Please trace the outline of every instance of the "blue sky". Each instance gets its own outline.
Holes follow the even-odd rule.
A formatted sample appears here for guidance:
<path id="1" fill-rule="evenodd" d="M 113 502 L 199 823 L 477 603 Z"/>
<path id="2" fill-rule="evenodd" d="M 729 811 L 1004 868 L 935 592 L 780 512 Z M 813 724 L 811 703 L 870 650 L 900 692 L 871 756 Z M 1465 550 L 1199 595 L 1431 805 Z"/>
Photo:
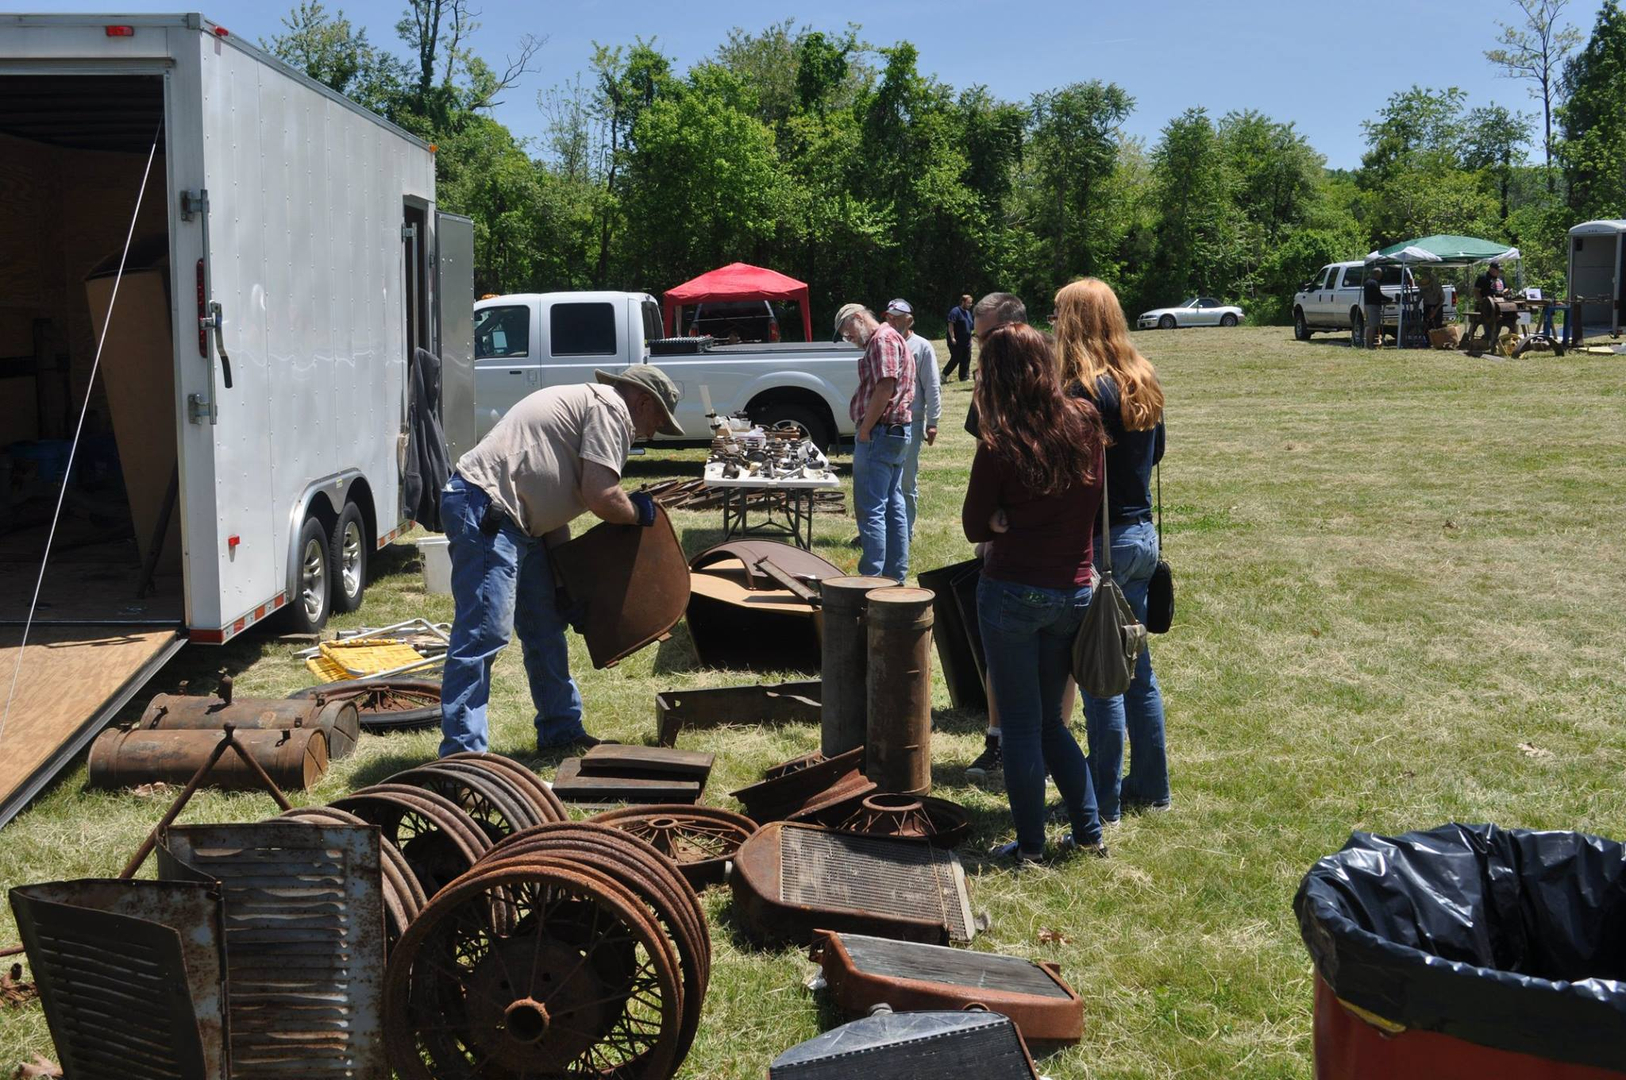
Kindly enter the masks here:
<path id="1" fill-rule="evenodd" d="M 1017 100 L 1068 82 L 1097 78 L 1120 83 L 1137 101 L 1127 130 L 1152 141 L 1163 123 L 1189 106 L 1204 105 L 1215 115 L 1248 107 L 1296 123 L 1335 168 L 1357 166 L 1363 146 L 1361 128 L 1393 91 L 1412 84 L 1463 87 L 1474 105 L 1495 102 L 1526 111 L 1540 111 L 1523 84 L 1499 77 L 1482 56 L 1496 36 L 1495 20 L 1513 21 L 1518 11 L 1509 0 L 1464 5 L 1456 0 L 1400 0 L 1390 3 L 1235 0 L 1227 4 L 1186 0 L 1055 0 L 990 4 L 966 0 L 828 1 L 799 7 L 728 0 L 653 3 L 642 0 L 575 0 L 565 3 L 474 0 L 483 22 L 474 44 L 481 54 L 499 60 L 507 45 L 528 31 L 549 38 L 537 58 L 542 70 L 508 95 L 496 115 L 519 135 L 538 136 L 544 128 L 536 93 L 584 70 L 594 42 L 614 44 L 650 37 L 683 68 L 713 52 L 732 26 L 755 30 L 787 17 L 837 32 L 853 21 L 872 45 L 909 39 L 919 50 L 921 68 L 958 87 L 982 82 L 1001 97 Z M 292 0 L 265 0 L 261 4 L 220 3 L 204 13 L 239 34 L 255 39 L 275 33 Z M 329 11 L 340 8 L 378 44 L 396 44 L 393 26 L 405 7 L 403 0 L 328 0 Z M 1598 10 L 1596 0 L 1575 0 L 1569 16 L 1586 34 Z M 19 0 L 25 10 L 84 11 L 85 4 Z M 174 11 L 180 4 L 125 1 L 120 11 Z"/>

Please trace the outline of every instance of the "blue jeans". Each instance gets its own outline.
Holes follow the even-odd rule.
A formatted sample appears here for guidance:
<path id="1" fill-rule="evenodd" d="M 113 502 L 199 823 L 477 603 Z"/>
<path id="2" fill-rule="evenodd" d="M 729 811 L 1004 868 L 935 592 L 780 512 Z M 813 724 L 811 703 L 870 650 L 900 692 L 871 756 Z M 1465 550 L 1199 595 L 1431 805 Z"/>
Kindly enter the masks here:
<path id="1" fill-rule="evenodd" d="M 485 751 L 488 746 L 487 710 L 494 659 L 517 630 L 535 711 L 538 747 L 573 741 L 584 734 L 581 695 L 569 672 L 565 616 L 557 609 L 555 585 L 545 544 L 507 521 L 494 535 L 481 532 L 480 523 L 492 500 L 483 490 L 454 474 L 441 493 L 440 507 L 452 564 L 451 581 L 455 612 L 442 683 L 443 737 L 440 756 L 462 751 Z"/>
<path id="2" fill-rule="evenodd" d="M 1170 799 L 1170 784 L 1167 767 L 1164 707 L 1148 649 L 1142 650 L 1131 684 L 1123 695 L 1105 699 L 1083 696 L 1092 775 L 1103 818 L 1115 821 L 1121 814 L 1121 801 L 1149 803 Z M 1114 526 L 1111 551 L 1113 575 L 1138 619 L 1146 618 L 1148 586 L 1159 556 L 1158 539 L 1151 521 Z M 1131 752 L 1131 772 L 1120 779 L 1126 734 Z"/>
<path id="3" fill-rule="evenodd" d="M 906 455 L 901 483 L 909 534 L 911 541 L 917 515 L 919 459 L 924 441 L 925 422 L 923 415 L 914 418 L 910 427 L 911 440 Z"/>
<path id="4" fill-rule="evenodd" d="M 868 576 L 883 576 L 902 582 L 908 571 L 909 524 L 902 487 L 904 467 L 911 441 L 908 426 L 876 424 L 868 443 L 854 442 L 853 466 L 855 509 L 862 550 L 857 574 Z"/>
<path id="5" fill-rule="evenodd" d="M 1092 593 L 1088 585 L 1060 591 L 981 577 L 977 589 L 978 615 L 995 699 L 999 704 L 1004 774 L 1017 840 L 1023 854 L 1042 854 L 1045 840 L 1045 776 L 1053 777 L 1070 820 L 1074 839 L 1085 846 L 1101 842 L 1101 827 L 1090 770 L 1062 712 L 1063 695 L 1071 669 L 1072 646 Z"/>

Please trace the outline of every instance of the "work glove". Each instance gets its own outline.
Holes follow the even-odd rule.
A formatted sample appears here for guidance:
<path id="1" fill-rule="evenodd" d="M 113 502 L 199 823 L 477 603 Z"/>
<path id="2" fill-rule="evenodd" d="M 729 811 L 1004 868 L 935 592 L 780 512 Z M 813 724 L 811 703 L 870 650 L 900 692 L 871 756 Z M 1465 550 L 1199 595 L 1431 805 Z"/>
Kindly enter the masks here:
<path id="1" fill-rule="evenodd" d="M 646 527 L 652 526 L 656 520 L 656 504 L 653 496 L 646 492 L 633 492 L 629 497 L 638 515 L 637 524 Z"/>

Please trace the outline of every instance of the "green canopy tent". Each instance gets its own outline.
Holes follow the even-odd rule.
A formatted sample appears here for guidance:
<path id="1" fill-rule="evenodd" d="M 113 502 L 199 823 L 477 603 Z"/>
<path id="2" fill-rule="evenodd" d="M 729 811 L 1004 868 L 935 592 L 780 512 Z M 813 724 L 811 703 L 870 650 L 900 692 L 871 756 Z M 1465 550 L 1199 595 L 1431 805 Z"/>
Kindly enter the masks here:
<path id="1" fill-rule="evenodd" d="M 1517 263 L 1521 258 L 1518 249 L 1501 242 L 1457 235 L 1437 234 L 1390 245 L 1369 253 L 1364 260 L 1368 265 L 1397 264 L 1402 267 L 1402 281 L 1399 311 L 1400 324 L 1397 331 L 1401 345 L 1405 345 L 1406 279 L 1412 276 L 1412 269 L 1419 266 L 1442 268 L 1471 266 L 1492 261 Z"/>

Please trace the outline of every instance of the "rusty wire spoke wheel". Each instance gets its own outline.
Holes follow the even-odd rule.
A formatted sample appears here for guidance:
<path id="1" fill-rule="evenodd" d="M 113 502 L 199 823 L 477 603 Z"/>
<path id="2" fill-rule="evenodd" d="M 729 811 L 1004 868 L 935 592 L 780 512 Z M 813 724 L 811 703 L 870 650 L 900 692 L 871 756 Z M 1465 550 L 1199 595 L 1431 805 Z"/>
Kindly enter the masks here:
<path id="1" fill-rule="evenodd" d="M 727 864 L 742 843 L 756 831 L 756 824 L 745 816 L 725 810 L 684 805 L 659 805 L 634 807 L 602 813 L 593 818 L 593 822 L 612 826 L 649 845 L 678 864 L 679 870 L 696 890 L 722 882 Z"/>
<path id="2" fill-rule="evenodd" d="M 435 792 L 407 785 L 387 783 L 364 788 L 329 805 L 348 812 L 380 828 L 384 838 L 397 846 L 426 896 L 430 897 L 470 868 L 490 848 L 490 840 L 473 819 L 454 802 Z"/>
<path id="3" fill-rule="evenodd" d="M 465 762 L 491 771 L 500 773 L 514 781 L 517 786 L 527 792 L 540 823 L 568 821 L 569 817 L 563 804 L 548 785 L 534 772 L 518 761 L 496 753 L 464 751 L 443 757 L 440 762 Z"/>
<path id="4" fill-rule="evenodd" d="M 443 761 L 428 764 L 392 775 L 387 782 L 405 784 L 439 794 L 456 804 L 475 821 L 492 844 L 515 831 L 543 823 L 531 804 L 528 793 L 517 789 L 507 777 L 468 763 Z"/>
<path id="5" fill-rule="evenodd" d="M 518 1080 L 523 1076 L 647 1080 L 669 1076 L 676 1057 L 682 987 L 661 932 L 634 892 L 595 871 L 542 860 L 518 860 L 473 870 L 438 895 L 402 939 L 388 966 L 385 1002 L 386 1041 L 392 1063 L 403 1080 Z"/>

